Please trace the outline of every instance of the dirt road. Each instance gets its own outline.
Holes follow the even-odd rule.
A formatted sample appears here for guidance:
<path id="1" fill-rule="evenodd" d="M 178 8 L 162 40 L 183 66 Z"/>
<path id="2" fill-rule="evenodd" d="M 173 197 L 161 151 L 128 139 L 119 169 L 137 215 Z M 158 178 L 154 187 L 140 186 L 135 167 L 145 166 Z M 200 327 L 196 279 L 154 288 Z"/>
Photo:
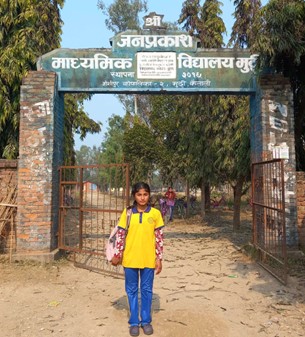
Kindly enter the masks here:
<path id="1" fill-rule="evenodd" d="M 300 279 L 290 277 L 288 287 L 284 286 L 244 255 L 239 248 L 249 238 L 249 228 L 238 234 L 232 234 L 230 221 L 223 218 L 214 221 L 208 225 L 193 220 L 187 223 L 176 220 L 165 228 L 165 256 L 162 273 L 156 276 L 153 305 L 153 324 L 156 337 L 255 337 L 259 336 L 286 337 L 304 336 L 305 326 L 305 289 Z M 123 280 L 74 267 L 71 262 L 59 261 L 52 265 L 42 266 L 31 264 L 11 264 L 4 262 L 0 263 L 0 309 L 1 337 L 87 337 L 96 336 L 119 337 L 128 336 L 128 309 Z"/>

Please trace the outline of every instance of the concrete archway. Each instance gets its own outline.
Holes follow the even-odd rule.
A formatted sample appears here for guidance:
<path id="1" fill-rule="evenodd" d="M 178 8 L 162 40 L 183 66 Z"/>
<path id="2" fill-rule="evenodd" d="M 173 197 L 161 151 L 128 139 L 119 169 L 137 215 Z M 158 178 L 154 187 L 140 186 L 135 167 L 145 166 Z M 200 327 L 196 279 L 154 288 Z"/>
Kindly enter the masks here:
<path id="1" fill-rule="evenodd" d="M 140 33 L 133 31 L 122 32 L 112 39 L 112 49 L 57 49 L 41 57 L 38 62 L 38 71 L 30 72 L 23 82 L 21 89 L 20 132 L 20 153 L 18 169 L 17 255 L 24 255 L 46 259 L 53 259 L 57 246 L 58 214 L 58 168 L 62 163 L 62 157 L 64 110 L 64 93 L 71 92 L 112 93 L 154 93 L 159 92 L 173 94 L 185 93 L 250 95 L 251 117 L 251 151 L 252 161 L 259 161 L 278 157 L 285 158 L 287 230 L 287 243 L 292 246 L 297 246 L 296 200 L 295 196 L 296 188 L 293 99 L 289 81 L 280 75 L 263 75 L 256 77 L 254 70 L 256 56 L 244 50 L 240 51 L 227 49 L 215 50 L 200 49 L 196 40 L 182 32 L 168 32 L 163 29 L 158 15 L 152 13 L 146 19 L 156 23 Z"/>

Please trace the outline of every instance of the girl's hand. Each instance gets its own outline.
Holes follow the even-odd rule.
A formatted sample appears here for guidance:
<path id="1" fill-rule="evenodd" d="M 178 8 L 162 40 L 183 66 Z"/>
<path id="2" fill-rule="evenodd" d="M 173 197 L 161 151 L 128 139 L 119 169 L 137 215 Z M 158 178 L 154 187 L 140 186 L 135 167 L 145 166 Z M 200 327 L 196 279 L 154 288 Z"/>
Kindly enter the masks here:
<path id="1" fill-rule="evenodd" d="M 156 265 L 155 269 L 156 275 L 160 273 L 162 270 L 162 260 L 157 259 L 156 261 Z"/>
<path id="2" fill-rule="evenodd" d="M 121 263 L 121 259 L 117 257 L 114 256 L 111 261 L 111 264 L 114 266 L 116 266 L 120 264 Z"/>

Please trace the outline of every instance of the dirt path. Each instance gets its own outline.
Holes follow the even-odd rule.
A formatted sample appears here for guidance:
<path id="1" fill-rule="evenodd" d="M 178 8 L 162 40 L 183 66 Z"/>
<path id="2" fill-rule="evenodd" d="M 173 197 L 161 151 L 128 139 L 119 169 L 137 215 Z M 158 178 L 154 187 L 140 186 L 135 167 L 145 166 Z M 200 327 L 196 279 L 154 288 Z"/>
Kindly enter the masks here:
<path id="1" fill-rule="evenodd" d="M 165 228 L 165 244 L 166 248 L 163 272 L 155 280 L 153 308 L 153 323 L 156 337 L 254 337 L 258 336 L 287 337 L 304 336 L 305 326 L 305 288 L 297 278 L 289 278 L 289 287 L 284 286 L 241 253 L 239 246 L 250 236 L 247 230 L 235 235 L 231 233 L 229 221 L 213 221 L 213 225 L 208 226 L 194 220 L 188 224 L 176 220 Z M 128 309 L 123 280 L 76 268 L 68 261 L 59 261 L 50 266 L 46 266 L 0 263 L 0 309 L 1 337 L 46 337 L 50 336 L 75 337 L 105 336 L 110 337 L 119 337 L 128 336 Z"/>

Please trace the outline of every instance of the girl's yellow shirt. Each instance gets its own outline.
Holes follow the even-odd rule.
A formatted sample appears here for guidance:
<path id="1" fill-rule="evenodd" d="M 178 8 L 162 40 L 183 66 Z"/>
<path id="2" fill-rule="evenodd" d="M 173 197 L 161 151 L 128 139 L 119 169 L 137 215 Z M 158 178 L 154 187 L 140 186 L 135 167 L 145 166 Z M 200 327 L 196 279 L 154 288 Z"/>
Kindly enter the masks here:
<path id="1" fill-rule="evenodd" d="M 156 252 L 155 230 L 164 226 L 162 216 L 159 210 L 149 205 L 144 212 L 138 212 L 136 208 L 133 208 L 127 237 L 126 238 L 122 264 L 124 267 L 131 268 L 155 268 Z M 126 208 L 122 214 L 119 221 L 118 226 L 124 229 L 126 228 Z"/>

